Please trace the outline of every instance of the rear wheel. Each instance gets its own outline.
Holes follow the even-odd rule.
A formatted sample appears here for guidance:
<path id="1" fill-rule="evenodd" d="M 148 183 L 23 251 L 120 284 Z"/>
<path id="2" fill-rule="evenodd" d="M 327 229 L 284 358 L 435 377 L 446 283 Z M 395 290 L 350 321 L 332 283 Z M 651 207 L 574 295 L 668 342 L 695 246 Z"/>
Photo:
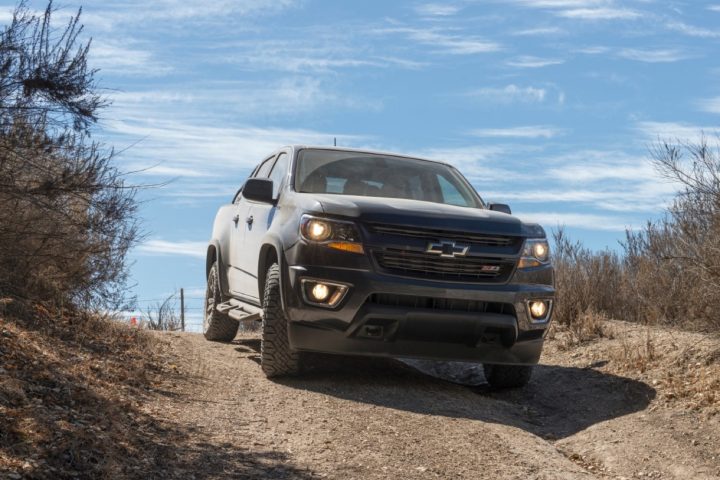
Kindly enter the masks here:
<path id="1" fill-rule="evenodd" d="M 218 265 L 216 261 L 212 266 L 208 275 L 205 302 L 203 325 L 203 332 L 206 339 L 213 341 L 229 342 L 233 340 L 237 333 L 239 322 L 222 313 L 217 310 L 217 306 L 222 302 L 222 294 L 220 289 Z"/>
<path id="2" fill-rule="evenodd" d="M 491 386 L 497 388 L 518 388 L 527 385 L 531 378 L 533 366 L 504 365 L 492 364 L 483 364 L 483 368 L 486 379 Z"/>
<path id="3" fill-rule="evenodd" d="M 267 377 L 273 377 L 297 374 L 301 368 L 301 352 L 293 351 L 290 347 L 288 333 L 288 321 L 282 308 L 280 282 L 280 269 L 278 264 L 273 264 L 267 271 L 264 291 L 261 352 L 261 368 Z"/>

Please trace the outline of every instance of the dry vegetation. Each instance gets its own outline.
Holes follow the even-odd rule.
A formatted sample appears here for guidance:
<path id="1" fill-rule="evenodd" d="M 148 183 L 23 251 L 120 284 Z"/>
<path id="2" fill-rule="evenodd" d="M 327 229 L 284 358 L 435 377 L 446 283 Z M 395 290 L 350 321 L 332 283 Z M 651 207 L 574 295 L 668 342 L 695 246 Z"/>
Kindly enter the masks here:
<path id="1" fill-rule="evenodd" d="M 602 334 L 595 319 L 596 314 L 651 325 L 661 325 L 699 331 L 716 332 L 720 324 L 717 308 L 720 303 L 720 136 L 711 145 L 705 138 L 696 144 L 676 142 L 659 144 L 652 150 L 655 167 L 663 176 L 684 186 L 662 220 L 648 223 L 641 231 L 628 231 L 620 252 L 609 250 L 594 252 L 567 238 L 561 228 L 554 233 L 555 247 L 554 258 L 558 295 L 554 316 L 556 322 L 571 329 L 578 338 Z"/>
<path id="2" fill-rule="evenodd" d="M 684 186 L 662 220 L 649 223 L 640 231 L 628 231 L 620 250 L 591 251 L 578 242 L 569 241 L 562 228 L 554 232 L 556 279 L 558 295 L 550 337 L 551 348 L 570 353 L 572 357 L 608 362 L 607 371 L 645 381 L 663 393 L 663 398 L 669 402 L 676 400 L 692 407 L 714 413 L 720 412 L 720 347 L 718 306 L 720 302 L 720 153 L 720 137 L 711 147 L 705 138 L 697 144 L 663 143 L 653 148 L 653 160 L 660 174 Z M 616 322 L 610 319 L 626 320 L 633 323 Z M 699 332 L 680 334 L 679 330 Z"/>
<path id="3" fill-rule="evenodd" d="M 556 329 L 546 345 L 544 356 L 545 361 L 565 363 L 640 381 L 657 391 L 657 400 L 652 408 L 663 406 L 695 410 L 707 415 L 716 415 L 720 413 L 720 344 L 716 336 L 677 330 L 666 327 L 645 326 L 635 323 L 602 319 L 602 336 L 596 336 L 590 342 L 587 336 L 583 342 L 572 341 L 572 346 L 568 348 L 568 330 L 564 328 Z"/>
<path id="4" fill-rule="evenodd" d="M 0 32 L 0 206 L 0 295 L 89 307 L 94 309 L 118 307 L 123 304 L 127 274 L 126 255 L 137 239 L 135 189 L 125 184 L 123 176 L 113 165 L 113 153 L 92 140 L 91 129 L 106 102 L 98 92 L 93 70 L 87 66 L 89 43 L 78 40 L 82 30 L 77 15 L 62 30 L 51 26 L 52 3 L 43 14 L 34 14 L 21 2 L 10 24 Z"/>
<path id="5" fill-rule="evenodd" d="M 173 435 L 152 418 L 142 414 L 138 408 L 157 377 L 165 375 L 155 354 L 156 346 L 144 331 L 129 328 L 112 321 L 72 310 L 63 311 L 37 304 L 29 304 L 5 298 L 0 300 L 0 356 L 3 360 L 0 370 L 0 478 L 72 478 L 109 478 L 138 477 L 149 458 L 170 456 L 169 447 L 157 443 L 157 438 Z M 143 449 L 150 453 L 137 455 Z"/>
<path id="6" fill-rule="evenodd" d="M 79 40 L 82 28 L 76 15 L 62 28 L 51 25 L 52 3 L 38 15 L 21 1 L 10 23 L 0 31 L 0 250 L 0 454 L 0 478 L 113 477 L 144 468 L 132 456 L 140 448 L 161 452 L 163 447 L 147 440 L 161 432 L 154 420 L 140 416 L 136 407 L 156 368 L 147 337 L 87 312 L 116 308 L 125 304 L 126 254 L 137 239 L 135 188 L 126 185 L 122 174 L 113 166 L 113 153 L 91 139 L 91 130 L 106 102 L 98 92 L 93 70 L 87 66 L 89 43 Z"/>

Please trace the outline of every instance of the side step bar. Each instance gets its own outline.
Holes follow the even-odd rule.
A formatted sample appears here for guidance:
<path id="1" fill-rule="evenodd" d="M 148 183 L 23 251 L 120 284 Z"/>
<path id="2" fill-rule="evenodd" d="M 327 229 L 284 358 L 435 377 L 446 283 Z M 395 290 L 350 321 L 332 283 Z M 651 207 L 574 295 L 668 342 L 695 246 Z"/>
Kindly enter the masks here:
<path id="1" fill-rule="evenodd" d="M 253 321 L 261 321 L 262 317 L 262 308 L 242 302 L 236 299 L 232 299 L 220 304 L 216 307 L 218 312 L 229 315 L 227 316 L 238 321 L 246 322 Z"/>

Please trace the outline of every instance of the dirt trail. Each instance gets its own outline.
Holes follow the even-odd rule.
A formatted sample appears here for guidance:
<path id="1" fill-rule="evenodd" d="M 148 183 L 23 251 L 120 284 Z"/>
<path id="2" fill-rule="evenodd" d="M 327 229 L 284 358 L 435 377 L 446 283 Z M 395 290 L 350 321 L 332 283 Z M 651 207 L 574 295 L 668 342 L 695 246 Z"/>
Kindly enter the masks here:
<path id="1" fill-rule="evenodd" d="M 545 360 L 528 388 L 513 392 L 493 392 L 484 385 L 479 371 L 468 366 L 462 386 L 436 377 L 448 377 L 441 366 L 420 362 L 412 364 L 428 374 L 396 361 L 325 357 L 320 364 L 332 363 L 332 368 L 318 367 L 302 378 L 277 381 L 266 380 L 258 365 L 259 338 L 243 335 L 230 344 L 209 343 L 198 334 L 168 334 L 168 355 L 178 371 L 145 406 L 146 412 L 190 433 L 190 440 L 178 454 L 177 464 L 186 466 L 187 472 L 171 472 L 191 478 L 331 478 L 354 479 L 415 478 L 561 479 L 590 478 L 720 478 L 720 429 L 717 416 L 707 418 L 690 411 L 654 407 L 655 390 L 645 383 L 600 372 L 593 368 L 560 365 L 554 358 Z"/>

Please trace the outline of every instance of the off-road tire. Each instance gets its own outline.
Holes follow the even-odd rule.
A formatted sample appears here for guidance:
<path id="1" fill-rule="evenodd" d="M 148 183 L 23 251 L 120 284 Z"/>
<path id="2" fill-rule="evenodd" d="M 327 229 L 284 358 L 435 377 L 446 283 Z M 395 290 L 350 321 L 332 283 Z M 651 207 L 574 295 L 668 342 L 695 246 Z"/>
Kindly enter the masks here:
<path id="1" fill-rule="evenodd" d="M 238 330 L 239 322 L 222 313 L 218 312 L 217 307 L 223 301 L 219 281 L 219 274 L 217 261 L 212 266 L 208 275 L 205 300 L 205 304 L 203 324 L 203 332 L 206 339 L 211 341 L 228 342 L 232 341 L 235 337 Z"/>
<path id="2" fill-rule="evenodd" d="M 293 351 L 290 347 L 288 333 L 288 322 L 281 304 L 280 269 L 278 264 L 272 264 L 267 272 L 264 291 L 261 351 L 261 367 L 267 378 L 292 375 L 299 373 L 301 369 L 301 352 Z"/>
<path id="3" fill-rule="evenodd" d="M 494 364 L 483 364 L 483 368 L 486 379 L 490 386 L 496 388 L 519 388 L 527 385 L 531 378 L 533 366 L 504 365 Z"/>

